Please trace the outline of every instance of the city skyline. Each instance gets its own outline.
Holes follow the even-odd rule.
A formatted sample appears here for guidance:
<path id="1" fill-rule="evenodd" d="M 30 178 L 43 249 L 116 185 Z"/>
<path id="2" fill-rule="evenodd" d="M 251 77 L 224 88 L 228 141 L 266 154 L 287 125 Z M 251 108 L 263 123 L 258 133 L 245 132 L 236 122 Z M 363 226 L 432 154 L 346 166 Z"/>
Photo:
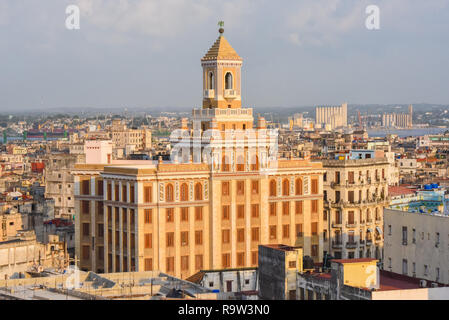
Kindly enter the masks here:
<path id="1" fill-rule="evenodd" d="M 225 34 L 248 62 L 241 71 L 245 84 L 242 88 L 243 105 L 252 107 L 322 105 L 336 105 L 346 101 L 350 104 L 447 103 L 449 99 L 444 80 L 448 70 L 443 62 L 449 48 L 444 39 L 449 27 L 447 16 L 449 1 L 443 0 L 426 3 L 415 1 L 322 1 L 318 5 L 309 1 L 288 2 L 281 8 L 265 1 L 233 1 L 208 3 L 199 1 L 189 4 L 179 1 L 156 2 L 152 1 L 87 1 L 79 0 L 26 4 L 9 1 L 1 2 L 0 33 L 6 40 L 0 47 L 0 57 L 5 65 L 0 80 L 0 110 L 41 110 L 85 107 L 106 108 L 151 108 L 172 106 L 189 110 L 200 105 L 202 92 L 200 84 L 201 70 L 197 58 L 207 52 L 204 43 L 217 35 L 217 20 L 225 20 Z M 79 5 L 81 12 L 81 30 L 67 30 L 64 24 L 66 17 L 65 8 L 71 4 Z M 366 15 L 365 8 L 372 3 L 380 8 L 380 30 L 368 30 L 365 26 Z"/>

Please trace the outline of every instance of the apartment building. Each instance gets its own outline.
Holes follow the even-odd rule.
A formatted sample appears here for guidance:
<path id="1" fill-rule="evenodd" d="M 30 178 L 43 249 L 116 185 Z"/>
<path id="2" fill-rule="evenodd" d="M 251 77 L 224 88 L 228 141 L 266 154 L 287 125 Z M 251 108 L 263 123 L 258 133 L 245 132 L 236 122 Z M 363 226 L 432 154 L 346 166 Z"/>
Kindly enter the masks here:
<path id="1" fill-rule="evenodd" d="M 54 207 L 54 213 L 55 217 L 60 217 L 72 219 L 75 214 L 74 183 L 74 179 L 70 172 L 73 168 L 74 164 L 78 162 L 82 155 L 61 154 L 51 154 L 46 161 L 45 174 L 44 172 L 45 180 L 45 197 L 54 199 L 55 202 Z"/>
<path id="2" fill-rule="evenodd" d="M 384 212 L 385 229 L 384 254 L 385 258 L 383 268 L 386 270 L 405 275 L 422 278 L 430 282 L 437 282 L 449 284 L 449 216 L 440 213 L 416 212 L 386 208 Z"/>
<path id="3" fill-rule="evenodd" d="M 17 212 L 5 213 L 7 212 L 2 212 L 0 215 L 1 230 L 0 233 L 0 242 L 5 241 L 16 236 L 19 230 L 23 230 L 28 228 L 28 220 L 25 214 Z"/>
<path id="4" fill-rule="evenodd" d="M 337 153 L 334 160 L 323 160 L 323 166 L 326 170 L 324 177 L 324 220 L 326 225 L 324 230 L 325 240 L 325 250 L 338 259 L 343 258 L 372 258 L 381 259 L 383 239 L 383 208 L 388 205 L 388 180 L 387 175 L 389 163 L 385 157 L 375 157 L 375 152 L 368 150 L 354 150 L 346 153 Z"/>
<path id="5" fill-rule="evenodd" d="M 251 154 L 248 148 L 224 150 L 227 143 L 225 131 L 239 129 L 243 131 L 253 129 L 253 109 L 241 107 L 240 92 L 240 77 L 241 59 L 222 34 L 202 59 L 204 88 L 203 109 L 193 109 L 193 130 L 215 129 L 218 133 L 217 139 L 210 142 L 212 162 L 194 158 L 186 163 L 176 163 L 185 156 L 176 154 L 174 162 L 124 161 L 114 161 L 110 164 L 93 164 L 77 165 L 73 171 L 76 188 L 76 251 L 82 269 L 107 272 L 146 271 L 158 269 L 181 278 L 186 278 L 203 269 L 225 269 L 258 266 L 258 245 L 282 242 L 303 247 L 304 253 L 318 262 L 323 258 L 323 171 L 321 163 L 314 163 L 301 159 L 275 159 L 276 169 L 268 170 L 269 155 L 272 151 L 269 146 L 270 138 L 265 139 L 259 138 L 266 132 L 265 119 L 259 118 L 256 130 L 259 146 L 257 154 Z M 182 129 L 188 130 L 184 123 Z"/>
<path id="6" fill-rule="evenodd" d="M 128 128 L 126 124 L 123 124 L 120 119 L 114 119 L 110 128 L 110 132 L 114 148 L 124 149 L 130 152 L 135 151 L 150 150 L 152 146 L 152 135 L 151 131 L 148 127 L 136 128 Z"/>
<path id="7" fill-rule="evenodd" d="M 315 120 L 317 126 L 321 128 L 325 128 L 327 130 L 332 130 L 338 127 L 347 127 L 347 103 L 343 103 L 342 105 L 338 106 L 317 106 L 315 110 Z"/>
<path id="8" fill-rule="evenodd" d="M 16 278 L 20 277 L 33 268 L 37 270 L 45 268 L 53 268 L 61 271 L 69 265 L 69 257 L 66 245 L 64 241 L 60 241 L 59 237 L 55 235 L 49 235 L 48 240 L 45 244 L 37 241 L 34 231 L 30 230 L 25 231 L 21 230 L 15 237 L 9 239 L 8 241 L 0 242 L 0 279 L 7 279 L 10 277 Z"/>

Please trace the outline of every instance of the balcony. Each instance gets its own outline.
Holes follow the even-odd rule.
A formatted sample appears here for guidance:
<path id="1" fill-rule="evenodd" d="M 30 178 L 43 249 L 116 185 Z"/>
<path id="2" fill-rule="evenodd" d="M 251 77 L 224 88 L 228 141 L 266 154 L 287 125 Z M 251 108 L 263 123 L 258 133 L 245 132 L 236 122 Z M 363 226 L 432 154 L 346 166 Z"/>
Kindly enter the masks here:
<path id="1" fill-rule="evenodd" d="M 338 241 L 332 241 L 332 248 L 336 248 L 337 249 L 342 248 L 342 244 L 341 240 L 336 240 Z"/>
<path id="2" fill-rule="evenodd" d="M 372 219 L 368 219 L 366 222 L 366 225 L 370 225 L 374 222 L 373 221 Z"/>
<path id="3" fill-rule="evenodd" d="M 361 246 L 365 245 L 365 240 L 359 240 L 359 242 Z"/>
<path id="4" fill-rule="evenodd" d="M 346 248 L 351 249 L 357 248 L 357 242 L 353 241 L 349 241 L 347 242 L 346 243 Z"/>
<path id="5" fill-rule="evenodd" d="M 342 227 L 342 223 L 340 222 L 335 222 L 333 223 L 332 224 L 332 228 L 341 228 Z"/>
<path id="6" fill-rule="evenodd" d="M 203 97 L 207 99 L 210 99 L 215 97 L 215 93 L 214 89 L 206 89 L 208 90 L 204 90 L 204 92 Z"/>
<path id="7" fill-rule="evenodd" d="M 347 222 L 346 224 L 346 228 L 355 228 L 357 226 L 355 222 Z"/>
<path id="8" fill-rule="evenodd" d="M 193 109 L 192 115 L 196 118 L 203 118 L 204 120 L 209 119 L 213 117 L 220 116 L 225 116 L 234 117 L 236 116 L 248 118 L 253 116 L 253 109 L 251 108 L 233 109 L 222 109 L 216 108 L 208 109 L 204 109 L 200 108 L 202 109 Z"/>
<path id="9" fill-rule="evenodd" d="M 369 246 L 373 245 L 372 244 L 372 239 L 367 239 L 366 241 L 366 245 Z"/>
<path id="10" fill-rule="evenodd" d="M 233 89 L 225 89 L 224 92 L 224 98 L 229 99 L 235 99 L 237 96 L 237 91 Z"/>

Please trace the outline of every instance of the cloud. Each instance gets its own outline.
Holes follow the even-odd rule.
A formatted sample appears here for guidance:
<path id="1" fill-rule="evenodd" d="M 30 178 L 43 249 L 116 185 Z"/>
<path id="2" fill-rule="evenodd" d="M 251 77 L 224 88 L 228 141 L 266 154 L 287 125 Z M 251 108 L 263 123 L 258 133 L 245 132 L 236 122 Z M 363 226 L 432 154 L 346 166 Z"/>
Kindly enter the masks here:
<path id="1" fill-rule="evenodd" d="M 9 21 L 8 16 L 8 5 L 4 2 L 0 2 L 0 25 L 6 25 L 8 22 Z"/>
<path id="2" fill-rule="evenodd" d="M 298 3 L 285 13 L 285 21 L 284 26 L 287 41 L 295 45 L 310 45 L 319 46 L 327 44 L 337 43 L 345 37 L 352 34 L 365 31 L 365 21 L 367 17 L 365 10 L 368 5 L 377 5 L 380 9 L 381 28 L 391 32 L 397 31 L 404 32 L 428 30 L 430 24 L 441 26 L 434 21 L 423 22 L 419 17 L 429 17 L 438 15 L 449 7 L 449 0 L 434 0 L 430 1 L 414 0 L 317 0 L 313 1 L 303 1 Z"/>
<path id="3" fill-rule="evenodd" d="M 287 40 L 291 43 L 297 45 L 322 45 L 336 41 L 345 34 L 357 28 L 364 28 L 364 1 L 358 1 L 349 6 L 341 0 L 315 0 L 317 1 L 298 4 L 291 12 L 286 15 L 285 26 L 289 32 L 287 32 Z"/>
<path id="4" fill-rule="evenodd" d="M 113 30 L 122 34 L 129 33 L 137 33 L 154 37 L 175 37 L 193 27 L 199 26 L 209 19 L 224 19 L 235 22 L 241 18 L 251 1 L 236 1 L 236 0 L 224 2 L 220 1 L 194 0 L 83 0 L 78 0 L 82 16 L 88 23 L 105 30 Z"/>
<path id="5" fill-rule="evenodd" d="M 82 16 L 91 24 L 102 29 L 112 30 L 123 33 L 134 32 L 146 35 L 158 37 L 173 37 L 187 25 L 193 23 L 200 23 L 207 17 L 209 13 L 204 1 L 170 0 L 159 1 L 157 0 L 93 0 L 79 0 L 79 4 Z"/>

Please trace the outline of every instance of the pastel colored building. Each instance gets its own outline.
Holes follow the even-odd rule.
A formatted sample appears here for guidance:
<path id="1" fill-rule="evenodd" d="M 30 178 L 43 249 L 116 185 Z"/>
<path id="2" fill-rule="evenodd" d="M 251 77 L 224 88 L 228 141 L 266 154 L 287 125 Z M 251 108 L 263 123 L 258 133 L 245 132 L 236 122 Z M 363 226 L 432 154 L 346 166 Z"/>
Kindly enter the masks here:
<path id="1" fill-rule="evenodd" d="M 103 272 L 116 272 L 160 270 L 184 279 L 200 271 L 258 266 L 258 245 L 282 242 L 303 247 L 304 253 L 318 262 L 323 260 L 323 169 L 321 164 L 302 159 L 278 159 L 272 148 L 273 137 L 268 136 L 264 118 L 258 118 L 257 128 L 253 128 L 254 119 L 252 108 L 242 108 L 240 91 L 242 60 L 232 48 L 222 34 L 202 59 L 204 99 L 202 108 L 193 110 L 193 122 L 191 127 L 184 121 L 181 129 L 191 137 L 196 133 L 214 129 L 219 134 L 207 144 L 201 143 L 201 149 L 210 148 L 211 161 L 177 152 L 172 162 L 130 161 L 117 161 L 76 165 L 74 170 L 76 190 L 76 253 L 82 269 Z M 248 147 L 226 147 L 228 142 L 244 145 L 254 138 L 258 143 L 257 153 L 253 153 Z M 244 133 L 243 137 L 237 136 L 237 129 Z M 270 160 L 275 164 L 275 168 L 269 167 Z M 244 136 L 251 131 L 252 137 Z"/>

